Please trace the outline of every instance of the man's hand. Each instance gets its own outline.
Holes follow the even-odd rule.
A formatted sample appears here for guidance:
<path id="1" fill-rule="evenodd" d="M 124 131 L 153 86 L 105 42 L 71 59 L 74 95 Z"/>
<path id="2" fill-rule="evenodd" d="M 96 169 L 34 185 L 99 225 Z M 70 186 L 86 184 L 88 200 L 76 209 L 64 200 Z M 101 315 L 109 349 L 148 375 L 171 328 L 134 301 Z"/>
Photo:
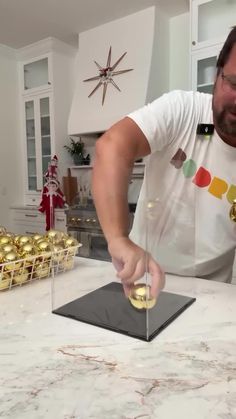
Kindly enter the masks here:
<path id="1" fill-rule="evenodd" d="M 114 266 L 117 271 L 117 277 L 121 280 L 125 294 L 128 298 L 131 289 L 135 282 L 144 276 L 145 272 L 149 272 L 152 278 L 151 285 L 151 293 L 152 297 L 156 298 L 165 284 L 165 275 L 161 268 L 153 258 L 146 252 L 126 237 L 121 237 L 114 239 L 109 243 L 109 251 L 112 257 L 112 261 Z"/>

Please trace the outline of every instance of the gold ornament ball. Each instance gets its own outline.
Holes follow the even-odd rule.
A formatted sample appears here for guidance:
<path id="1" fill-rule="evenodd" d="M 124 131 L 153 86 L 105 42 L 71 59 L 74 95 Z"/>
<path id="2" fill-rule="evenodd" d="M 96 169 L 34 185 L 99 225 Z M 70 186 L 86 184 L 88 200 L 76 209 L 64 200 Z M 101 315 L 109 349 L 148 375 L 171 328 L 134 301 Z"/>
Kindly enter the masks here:
<path id="1" fill-rule="evenodd" d="M 49 260 L 51 257 L 52 252 L 51 245 L 49 242 L 44 239 L 45 240 L 40 240 L 37 244 L 37 249 L 39 253 L 43 259 L 44 260 Z"/>
<path id="2" fill-rule="evenodd" d="M 12 241 L 12 238 L 10 236 L 4 235 L 2 236 L 0 236 L 0 245 L 4 245 L 9 243 L 9 245 Z"/>
<path id="3" fill-rule="evenodd" d="M 78 242 L 75 238 L 71 237 L 69 237 L 67 236 L 64 241 L 65 245 L 65 249 L 66 248 L 77 246 L 78 246 L 79 243 Z"/>
<path id="4" fill-rule="evenodd" d="M 140 310 L 149 309 L 153 308 L 154 307 L 156 303 L 156 299 L 152 297 L 151 296 L 150 290 L 150 286 L 143 283 L 139 283 L 134 285 L 128 298 L 133 307 Z"/>
<path id="5" fill-rule="evenodd" d="M 18 253 L 11 251 L 13 252 L 6 253 L 4 257 L 4 263 L 6 263 L 5 268 L 7 271 L 11 271 L 19 269 L 21 267 L 22 263 L 23 262 L 19 261 L 20 257 Z"/>
<path id="6" fill-rule="evenodd" d="M 0 290 L 4 290 L 9 288 L 11 281 L 11 279 L 9 275 L 5 273 L 0 273 Z"/>
<path id="7" fill-rule="evenodd" d="M 21 246 L 27 243 L 32 243 L 32 239 L 31 236 L 19 236 L 18 240 L 18 244 Z"/>
<path id="8" fill-rule="evenodd" d="M 3 244 L 1 247 L 1 250 L 6 253 L 13 252 L 17 252 L 17 248 L 14 244 L 8 243 L 7 244 Z"/>
<path id="9" fill-rule="evenodd" d="M 16 284 L 21 284 L 27 281 L 30 274 L 29 273 L 27 269 L 19 269 L 13 276 L 13 283 Z"/>
<path id="10" fill-rule="evenodd" d="M 71 258 L 67 258 L 63 263 L 64 270 L 70 270 L 72 269 L 74 265 L 74 261 L 73 257 L 69 257 Z"/>
<path id="11" fill-rule="evenodd" d="M 35 272 L 35 277 L 41 279 L 49 276 L 50 274 L 50 268 L 49 264 L 45 263 L 41 263 L 37 264 Z"/>
<path id="12" fill-rule="evenodd" d="M 32 236 L 32 238 L 33 242 L 37 242 L 36 243 L 40 240 L 43 239 L 43 236 L 40 234 L 36 233 L 36 234 Z"/>
<path id="13" fill-rule="evenodd" d="M 25 257 L 29 255 L 33 255 L 37 254 L 37 248 L 31 243 L 27 243 L 22 246 L 21 245 L 20 253 L 22 257 Z"/>
<path id="14" fill-rule="evenodd" d="M 58 263 L 62 262 L 65 256 L 65 252 L 64 248 L 60 245 L 56 244 L 53 244 L 52 247 L 52 253 L 53 251 L 52 257 L 53 261 L 57 262 Z"/>
<path id="15" fill-rule="evenodd" d="M 3 263 L 4 261 L 5 254 L 0 247 L 0 263 Z"/>
<path id="16" fill-rule="evenodd" d="M 50 245 L 49 241 L 45 240 L 41 240 L 37 242 L 37 247 L 39 251 L 44 252 L 50 252 L 51 250 L 51 243 Z"/>
<path id="17" fill-rule="evenodd" d="M 233 222 L 236 222 L 236 199 L 234 199 L 233 202 L 232 206 L 231 206 L 229 214 L 230 218 Z"/>
<path id="18" fill-rule="evenodd" d="M 53 243 L 57 243 L 61 241 L 63 239 L 64 235 L 64 233 L 56 230 L 49 230 L 46 235 L 47 239 L 51 242 Z"/>

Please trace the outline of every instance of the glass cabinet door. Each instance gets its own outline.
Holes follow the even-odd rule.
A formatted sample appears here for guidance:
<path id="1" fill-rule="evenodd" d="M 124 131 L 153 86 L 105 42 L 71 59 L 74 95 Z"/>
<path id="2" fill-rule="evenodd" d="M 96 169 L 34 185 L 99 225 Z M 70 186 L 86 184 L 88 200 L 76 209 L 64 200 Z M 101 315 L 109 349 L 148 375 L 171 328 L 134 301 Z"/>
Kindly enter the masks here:
<path id="1" fill-rule="evenodd" d="M 221 46 L 216 47 L 208 48 L 203 51 L 194 53 L 192 55 L 192 89 L 195 90 L 206 93 L 212 93 L 216 74 L 216 65 L 218 56 Z"/>
<path id="2" fill-rule="evenodd" d="M 50 110 L 49 97 L 45 97 L 40 99 L 40 140 L 41 146 L 42 178 L 42 182 L 44 181 L 43 176 L 46 172 L 51 159 L 51 138 L 50 115 Z"/>
<path id="3" fill-rule="evenodd" d="M 192 0 L 192 45 L 193 49 L 200 48 L 223 42 L 231 29 L 231 27 L 235 25 L 236 7 L 236 0 Z"/>
<path id="4" fill-rule="evenodd" d="M 33 88 L 44 87 L 50 85 L 49 78 L 48 59 L 47 57 L 39 60 L 34 61 L 24 65 L 24 90 L 35 89 Z"/>
<path id="5" fill-rule="evenodd" d="M 35 105 L 33 100 L 25 102 L 26 129 L 26 142 L 27 164 L 27 169 L 28 177 L 27 175 L 28 191 L 35 191 L 37 188 L 37 175 L 36 158 L 36 154 L 35 121 Z"/>
<path id="6" fill-rule="evenodd" d="M 51 130 L 50 105 L 50 95 L 36 95 L 33 99 L 25 101 L 25 124 L 26 148 L 27 170 L 27 190 L 30 192 L 38 192 L 42 190 L 45 181 L 44 176 L 48 168 L 48 166 L 51 160 L 52 148 L 51 139 L 52 135 Z"/>

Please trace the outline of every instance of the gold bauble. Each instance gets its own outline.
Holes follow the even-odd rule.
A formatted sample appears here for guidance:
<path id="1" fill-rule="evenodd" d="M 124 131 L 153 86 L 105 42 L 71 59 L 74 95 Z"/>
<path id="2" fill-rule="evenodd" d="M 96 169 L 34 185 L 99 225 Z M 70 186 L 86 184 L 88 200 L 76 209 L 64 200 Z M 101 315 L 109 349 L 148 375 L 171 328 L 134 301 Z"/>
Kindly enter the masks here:
<path id="1" fill-rule="evenodd" d="M 75 238 L 67 236 L 64 241 L 65 245 L 65 249 L 66 248 L 77 246 L 79 245 L 79 243 Z"/>
<path id="2" fill-rule="evenodd" d="M 150 309 L 154 307 L 156 303 L 156 299 L 152 297 L 151 296 L 150 290 L 150 286 L 143 283 L 139 283 L 134 285 L 132 289 L 129 297 L 128 297 L 132 305 L 137 309 L 142 310 L 146 309 Z"/>
<path id="3" fill-rule="evenodd" d="M 64 233 L 56 230 L 49 230 L 46 235 L 47 239 L 51 242 L 53 243 L 57 243 L 61 241 L 63 239 L 64 235 Z"/>
<path id="4" fill-rule="evenodd" d="M 21 267 L 22 263 L 23 262 L 19 261 L 20 257 L 18 253 L 11 251 L 13 252 L 6 253 L 4 257 L 4 263 L 6 263 L 5 267 L 4 265 L 5 270 L 6 270 L 10 271 L 19 269 Z"/>
<path id="5" fill-rule="evenodd" d="M 20 250 L 20 253 L 22 257 L 25 257 L 29 255 L 33 255 L 37 254 L 37 248 L 31 243 L 27 243 L 23 245 Z"/>
<path id="6" fill-rule="evenodd" d="M 30 274 L 27 269 L 20 269 L 14 273 L 13 278 L 13 283 L 15 284 L 19 284 L 23 283 L 27 281 Z"/>
<path id="7" fill-rule="evenodd" d="M 64 270 L 70 270 L 72 269 L 74 265 L 74 261 L 73 257 L 69 257 L 71 258 L 67 258 L 63 263 Z"/>
<path id="8" fill-rule="evenodd" d="M 17 252 L 17 248 L 14 244 L 8 243 L 5 244 L 1 246 L 1 250 L 5 253 L 8 253 L 14 251 L 12 252 Z"/>
<path id="9" fill-rule="evenodd" d="M 32 238 L 34 242 L 38 242 L 39 240 L 43 239 L 43 236 L 40 234 L 36 233 L 36 234 L 32 236 Z"/>
<path id="10" fill-rule="evenodd" d="M 49 264 L 44 262 L 45 263 L 41 263 L 37 264 L 35 271 L 35 278 L 37 278 L 41 279 L 49 276 L 50 274 L 50 268 Z"/>
<path id="11" fill-rule="evenodd" d="M 4 235 L 2 236 L 0 236 L 0 245 L 2 245 L 7 244 L 12 242 L 12 238 L 10 236 Z"/>
<path id="12" fill-rule="evenodd" d="M 4 261 L 5 254 L 0 247 L 0 263 L 3 263 Z"/>
<path id="13" fill-rule="evenodd" d="M 20 246 L 21 246 L 27 243 L 32 243 L 32 237 L 30 236 L 19 236 L 18 241 L 17 241 Z"/>
<path id="14" fill-rule="evenodd" d="M 0 235 L 5 235 L 6 231 L 6 228 L 2 226 L 0 226 Z"/>
<path id="15" fill-rule="evenodd" d="M 229 214 L 230 218 L 233 222 L 236 222 L 236 199 L 234 199 L 233 202 L 232 206 L 231 206 Z"/>
<path id="16" fill-rule="evenodd" d="M 48 241 L 44 239 L 45 240 L 39 240 L 41 241 L 37 242 L 37 246 L 38 250 L 40 250 L 42 252 L 50 252 L 51 250 L 51 244 L 48 242 L 50 241 Z"/>
<path id="17" fill-rule="evenodd" d="M 35 268 L 34 267 L 40 260 L 41 262 L 41 257 L 38 257 L 34 255 L 26 255 L 23 262 L 23 267 L 28 269 L 30 271 Z"/>
<path id="18" fill-rule="evenodd" d="M 15 235 L 13 241 L 15 245 L 18 245 L 18 241 L 21 236 L 20 235 L 16 235 L 16 237 Z"/>
<path id="19" fill-rule="evenodd" d="M 4 274 L 0 273 L 0 290 L 4 290 L 9 288 L 11 281 L 11 279 L 9 275 L 5 273 Z"/>
<path id="20" fill-rule="evenodd" d="M 52 250 L 53 254 L 52 255 L 53 261 L 57 262 L 58 263 L 62 262 L 65 256 L 65 251 L 63 247 L 61 245 L 57 244 L 53 244 L 52 246 Z"/>

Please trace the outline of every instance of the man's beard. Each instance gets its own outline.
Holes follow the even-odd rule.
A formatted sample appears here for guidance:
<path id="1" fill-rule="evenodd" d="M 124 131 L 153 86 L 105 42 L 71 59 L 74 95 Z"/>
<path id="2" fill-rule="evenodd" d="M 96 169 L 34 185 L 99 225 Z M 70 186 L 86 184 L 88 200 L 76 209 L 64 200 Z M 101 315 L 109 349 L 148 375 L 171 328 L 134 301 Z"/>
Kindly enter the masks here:
<path id="1" fill-rule="evenodd" d="M 220 112 L 215 109 L 214 103 L 213 102 L 213 107 L 214 121 L 217 126 L 222 133 L 226 135 L 234 136 L 234 134 L 236 138 L 236 117 L 235 120 L 230 120 L 227 116 L 227 111 L 236 113 L 236 109 L 231 107 L 227 106 L 221 111 Z"/>

